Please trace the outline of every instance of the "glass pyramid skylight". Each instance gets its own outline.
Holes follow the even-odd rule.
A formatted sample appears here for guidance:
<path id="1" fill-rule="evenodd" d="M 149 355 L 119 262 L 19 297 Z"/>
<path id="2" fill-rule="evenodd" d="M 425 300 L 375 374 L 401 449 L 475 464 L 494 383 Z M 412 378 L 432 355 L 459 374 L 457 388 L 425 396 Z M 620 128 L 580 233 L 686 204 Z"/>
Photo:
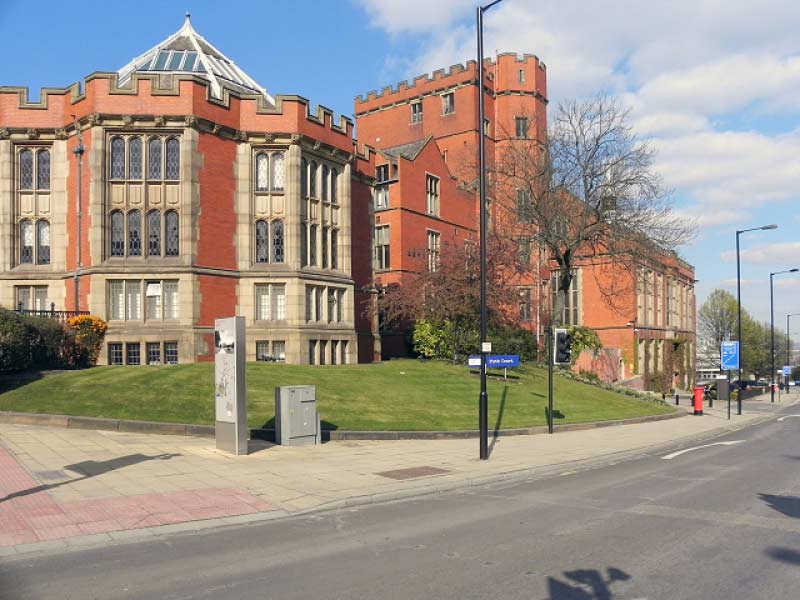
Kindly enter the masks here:
<path id="1" fill-rule="evenodd" d="M 270 104 L 274 105 L 274 98 L 268 94 L 266 90 L 211 44 L 195 31 L 190 22 L 190 16 L 187 12 L 183 26 L 174 34 L 133 60 L 118 71 L 119 85 L 127 84 L 134 72 L 182 74 L 189 73 L 201 77 L 209 81 L 212 97 L 221 98 L 223 86 L 236 91 L 261 94 Z"/>

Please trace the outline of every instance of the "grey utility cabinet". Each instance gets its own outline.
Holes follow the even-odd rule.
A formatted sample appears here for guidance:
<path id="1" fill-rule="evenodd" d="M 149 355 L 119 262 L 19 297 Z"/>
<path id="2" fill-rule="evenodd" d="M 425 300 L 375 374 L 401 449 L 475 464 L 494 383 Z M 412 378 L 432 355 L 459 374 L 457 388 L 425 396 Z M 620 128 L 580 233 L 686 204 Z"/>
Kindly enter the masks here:
<path id="1" fill-rule="evenodd" d="M 283 445 L 309 445 L 321 443 L 321 436 L 320 421 L 316 406 L 316 391 L 315 386 L 281 386 L 275 388 L 275 443 Z"/>

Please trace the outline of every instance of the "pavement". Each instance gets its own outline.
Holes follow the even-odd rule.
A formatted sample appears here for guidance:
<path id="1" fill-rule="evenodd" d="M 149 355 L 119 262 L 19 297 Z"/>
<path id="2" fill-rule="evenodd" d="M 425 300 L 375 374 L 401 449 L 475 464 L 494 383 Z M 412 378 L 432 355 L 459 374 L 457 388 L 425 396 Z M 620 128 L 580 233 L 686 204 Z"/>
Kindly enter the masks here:
<path id="1" fill-rule="evenodd" d="M 407 498 L 496 481 L 576 472 L 600 464 L 610 464 L 693 441 L 719 436 L 777 416 L 777 412 L 800 400 L 800 393 L 775 404 L 762 401 L 745 402 L 744 415 L 727 418 L 727 404 L 718 402 L 705 415 L 555 434 L 490 437 L 490 460 L 478 460 L 478 439 L 363 441 L 335 441 L 316 446 L 288 447 L 252 440 L 248 456 L 232 456 L 216 450 L 213 438 L 67 429 L 26 425 L 0 424 L 0 556 L 62 550 L 270 519 L 321 510 Z"/>

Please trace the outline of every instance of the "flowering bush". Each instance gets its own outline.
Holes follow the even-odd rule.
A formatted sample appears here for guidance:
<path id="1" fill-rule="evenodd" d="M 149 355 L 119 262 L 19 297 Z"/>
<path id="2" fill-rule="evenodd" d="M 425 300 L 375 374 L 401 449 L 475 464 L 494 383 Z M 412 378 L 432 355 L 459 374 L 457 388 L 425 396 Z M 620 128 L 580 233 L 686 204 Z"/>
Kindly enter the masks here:
<path id="1" fill-rule="evenodd" d="M 82 315 L 69 318 L 67 321 L 67 327 L 73 332 L 78 347 L 82 350 L 85 355 L 82 366 L 88 366 L 96 364 L 105 334 L 107 330 L 107 323 L 100 318 L 93 315 Z"/>

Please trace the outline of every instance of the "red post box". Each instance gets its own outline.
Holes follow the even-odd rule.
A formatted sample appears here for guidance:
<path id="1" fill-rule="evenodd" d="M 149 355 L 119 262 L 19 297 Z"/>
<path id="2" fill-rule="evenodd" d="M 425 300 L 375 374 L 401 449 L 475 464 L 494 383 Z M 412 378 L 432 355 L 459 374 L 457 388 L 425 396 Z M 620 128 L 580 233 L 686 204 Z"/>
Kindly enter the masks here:
<path id="1" fill-rule="evenodd" d="M 702 386 L 694 386 L 694 413 L 692 413 L 696 416 L 703 416 L 703 403 L 705 388 Z"/>

